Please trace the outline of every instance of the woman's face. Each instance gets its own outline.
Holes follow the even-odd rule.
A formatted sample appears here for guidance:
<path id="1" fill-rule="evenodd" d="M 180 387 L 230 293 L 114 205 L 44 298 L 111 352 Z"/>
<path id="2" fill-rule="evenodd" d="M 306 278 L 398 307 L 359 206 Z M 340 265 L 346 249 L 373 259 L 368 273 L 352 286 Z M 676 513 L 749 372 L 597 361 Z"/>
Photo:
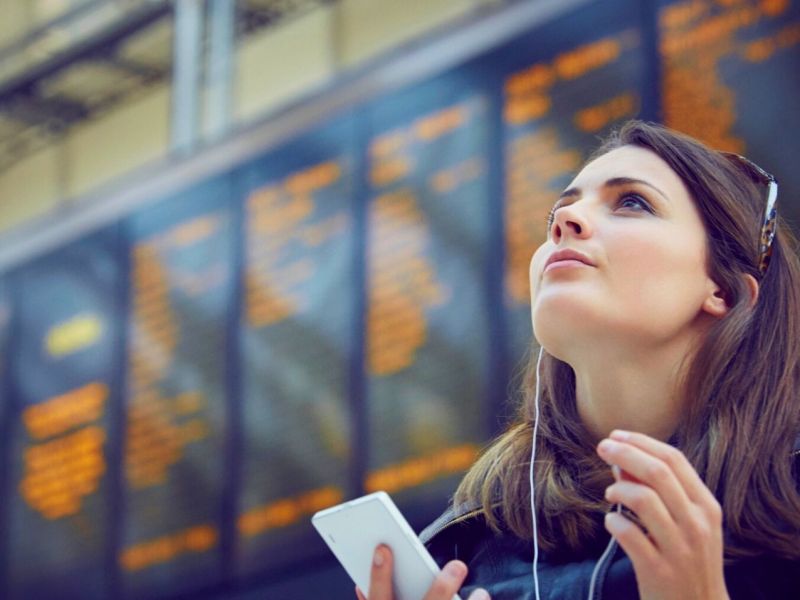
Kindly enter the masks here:
<path id="1" fill-rule="evenodd" d="M 531 308 L 535 336 L 554 356 L 568 361 L 569 351 L 576 341 L 590 343 L 615 341 L 634 345 L 634 349 L 665 343 L 699 328 L 707 307 L 704 302 L 717 287 L 706 273 L 706 234 L 697 209 L 682 181 L 662 159 L 648 149 L 625 145 L 594 160 L 578 174 L 556 203 L 547 239 L 535 253 L 530 264 Z M 579 252 L 588 263 L 566 260 L 547 263 L 564 250 Z"/>

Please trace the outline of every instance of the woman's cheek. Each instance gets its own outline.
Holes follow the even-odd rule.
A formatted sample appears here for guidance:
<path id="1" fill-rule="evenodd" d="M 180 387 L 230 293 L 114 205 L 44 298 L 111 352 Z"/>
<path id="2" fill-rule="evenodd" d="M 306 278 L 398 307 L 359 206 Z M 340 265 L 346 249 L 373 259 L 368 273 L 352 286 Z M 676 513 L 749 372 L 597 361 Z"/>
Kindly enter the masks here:
<path id="1" fill-rule="evenodd" d="M 539 247 L 533 255 L 531 261 L 529 269 L 530 286 L 532 294 L 538 287 L 538 281 L 541 275 L 544 260 L 546 252 L 545 253 L 544 245 Z"/>
<path id="2" fill-rule="evenodd" d="M 669 246 L 631 240 L 626 249 L 624 255 L 618 254 L 611 272 L 612 278 L 610 284 L 617 298 L 619 308 L 634 322 L 641 312 L 651 320 L 653 315 L 660 315 L 665 326 L 673 320 L 683 321 L 687 310 L 691 312 L 692 308 L 683 304 L 693 304 L 687 298 L 695 288 L 694 265 L 686 263 L 682 256 Z M 695 263 L 697 259 L 693 258 L 691 263 Z"/>

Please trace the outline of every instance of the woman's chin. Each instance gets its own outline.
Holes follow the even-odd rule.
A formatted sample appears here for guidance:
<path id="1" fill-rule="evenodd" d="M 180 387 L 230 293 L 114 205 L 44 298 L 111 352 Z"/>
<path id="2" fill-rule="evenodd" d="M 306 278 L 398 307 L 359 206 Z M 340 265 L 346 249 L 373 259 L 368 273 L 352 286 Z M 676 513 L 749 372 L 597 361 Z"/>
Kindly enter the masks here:
<path id="1" fill-rule="evenodd" d="M 583 294 L 554 294 L 544 293 L 534 300 L 531 307 L 531 314 L 534 327 L 539 323 L 554 323 L 559 327 L 564 327 L 570 329 L 584 325 L 588 325 L 600 318 L 598 311 L 598 304 L 596 300 L 588 301 Z"/>
<path id="2" fill-rule="evenodd" d="M 584 343 L 597 338 L 597 336 L 607 332 L 594 312 L 584 307 L 580 310 L 569 310 L 564 306 L 558 306 L 559 310 L 540 310 L 544 307 L 536 306 L 532 312 L 532 323 L 534 335 L 537 341 L 546 348 L 549 353 L 558 358 L 561 353 L 559 349 L 572 347 L 577 343 Z"/>

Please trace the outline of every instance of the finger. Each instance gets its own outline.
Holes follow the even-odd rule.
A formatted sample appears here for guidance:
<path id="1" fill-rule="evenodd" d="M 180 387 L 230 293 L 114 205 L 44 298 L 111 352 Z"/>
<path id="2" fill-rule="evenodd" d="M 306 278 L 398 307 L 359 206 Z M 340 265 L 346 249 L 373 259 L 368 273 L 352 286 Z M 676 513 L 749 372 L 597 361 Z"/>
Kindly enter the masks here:
<path id="1" fill-rule="evenodd" d="M 688 496 L 696 504 L 714 497 L 695 469 L 680 450 L 666 443 L 641 433 L 618 430 L 613 430 L 609 437 L 615 440 L 631 444 L 658 458 L 671 467 L 681 485 L 685 489 Z"/>
<path id="2" fill-rule="evenodd" d="M 422 600 L 452 600 L 453 595 L 457 593 L 467 575 L 468 570 L 466 565 L 462 561 L 456 560 L 452 560 L 446 564 L 442 570 L 436 577 L 433 583 Z"/>
<path id="3" fill-rule="evenodd" d="M 355 592 L 358 600 L 367 600 L 367 599 L 363 594 L 358 586 L 355 586 Z"/>
<path id="4" fill-rule="evenodd" d="M 624 471 L 617 465 L 611 465 L 612 474 L 616 482 L 617 481 L 630 481 L 636 483 L 643 483 L 632 475 Z"/>
<path id="5" fill-rule="evenodd" d="M 598 446 L 598 453 L 608 464 L 615 464 L 657 492 L 669 512 L 675 521 L 680 524 L 688 521 L 690 517 L 691 502 L 688 495 L 670 466 L 660 459 L 633 445 L 623 442 L 605 439 Z"/>
<path id="6" fill-rule="evenodd" d="M 681 542 L 680 530 L 657 493 L 650 486 L 624 481 L 620 481 L 606 488 L 605 498 L 610 502 L 614 504 L 620 503 L 632 510 L 643 524 L 656 547 L 661 551 L 671 548 L 676 548 Z"/>
<path id="7" fill-rule="evenodd" d="M 491 600 L 491 598 L 487 591 L 481 588 L 478 588 L 471 593 L 467 600 Z"/>
<path id="8" fill-rule="evenodd" d="M 605 527 L 618 542 L 630 559 L 637 573 L 647 572 L 655 566 L 660 559 L 658 552 L 639 527 L 620 513 L 610 512 L 605 515 Z"/>
<path id="9" fill-rule="evenodd" d="M 392 577 L 393 558 L 391 551 L 388 546 L 380 545 L 376 548 L 373 559 L 370 576 L 370 581 L 368 593 L 369 600 L 393 600 Z"/>

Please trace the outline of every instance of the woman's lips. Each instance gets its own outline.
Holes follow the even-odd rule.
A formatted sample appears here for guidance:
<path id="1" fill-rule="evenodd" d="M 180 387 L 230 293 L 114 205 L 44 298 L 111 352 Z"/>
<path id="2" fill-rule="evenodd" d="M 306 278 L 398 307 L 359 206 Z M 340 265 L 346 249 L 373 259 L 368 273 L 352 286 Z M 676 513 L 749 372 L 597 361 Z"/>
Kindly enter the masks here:
<path id="1" fill-rule="evenodd" d="M 563 259 L 552 262 L 545 267 L 544 272 L 545 273 L 553 270 L 560 269 L 578 267 L 589 267 L 591 266 L 579 260 L 573 259 Z"/>

